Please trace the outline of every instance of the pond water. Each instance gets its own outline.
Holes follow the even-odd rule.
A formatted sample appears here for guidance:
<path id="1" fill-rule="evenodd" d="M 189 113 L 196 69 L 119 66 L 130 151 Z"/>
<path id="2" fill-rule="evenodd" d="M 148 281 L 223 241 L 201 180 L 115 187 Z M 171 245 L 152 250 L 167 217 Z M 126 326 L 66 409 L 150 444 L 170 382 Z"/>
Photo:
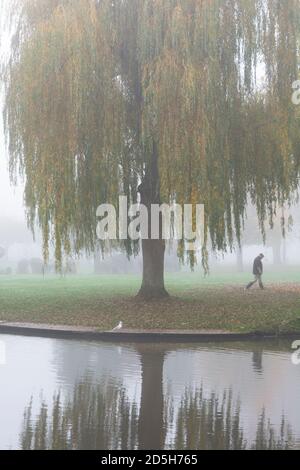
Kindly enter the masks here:
<path id="1" fill-rule="evenodd" d="M 300 367 L 291 363 L 291 341 L 278 341 L 195 344 L 120 344 L 0 335 L 0 343 L 5 345 L 6 355 L 5 365 L 0 365 L 0 449 L 198 449 L 281 448 L 300 449 Z"/>

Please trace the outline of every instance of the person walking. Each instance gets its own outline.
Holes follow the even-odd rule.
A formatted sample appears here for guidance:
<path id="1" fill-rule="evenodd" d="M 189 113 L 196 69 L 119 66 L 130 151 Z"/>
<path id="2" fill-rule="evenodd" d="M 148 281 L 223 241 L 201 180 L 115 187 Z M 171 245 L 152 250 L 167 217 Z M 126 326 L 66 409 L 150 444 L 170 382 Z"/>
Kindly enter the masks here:
<path id="1" fill-rule="evenodd" d="M 262 254 L 259 255 L 259 256 L 255 258 L 253 265 L 253 272 L 255 279 L 247 285 L 246 290 L 249 290 L 257 281 L 259 284 L 260 289 L 264 289 L 264 286 L 262 281 L 263 269 L 263 265 L 262 260 L 264 259 L 264 255 Z"/>

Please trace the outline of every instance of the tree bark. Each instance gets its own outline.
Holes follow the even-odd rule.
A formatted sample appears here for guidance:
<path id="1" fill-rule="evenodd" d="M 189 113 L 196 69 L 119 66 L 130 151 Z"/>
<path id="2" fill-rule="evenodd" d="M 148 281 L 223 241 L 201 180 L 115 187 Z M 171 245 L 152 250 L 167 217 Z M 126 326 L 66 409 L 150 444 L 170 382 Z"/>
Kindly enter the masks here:
<path id="1" fill-rule="evenodd" d="M 143 265 L 143 276 L 142 285 L 140 290 L 138 296 L 148 300 L 169 297 L 164 284 L 164 267 L 165 245 L 162 240 L 143 240 L 142 243 Z"/>
<path id="2" fill-rule="evenodd" d="M 158 165 L 158 153 L 156 144 L 154 142 L 151 160 L 146 170 L 141 184 L 138 189 L 141 197 L 141 204 L 147 207 L 148 213 L 148 240 L 142 240 L 143 274 L 142 286 L 139 292 L 138 297 L 148 300 L 164 298 L 168 296 L 164 283 L 165 242 L 162 238 L 162 218 L 160 217 L 159 239 L 151 239 L 151 204 L 161 204 L 160 195 L 160 183 Z"/>

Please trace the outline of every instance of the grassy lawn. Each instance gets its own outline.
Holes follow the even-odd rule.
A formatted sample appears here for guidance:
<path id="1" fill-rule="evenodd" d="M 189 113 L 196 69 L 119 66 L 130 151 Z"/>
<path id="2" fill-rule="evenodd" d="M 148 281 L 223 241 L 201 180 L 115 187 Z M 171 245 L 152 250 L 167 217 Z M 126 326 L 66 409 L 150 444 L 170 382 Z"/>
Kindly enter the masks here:
<path id="1" fill-rule="evenodd" d="M 249 274 L 227 273 L 212 274 L 205 278 L 200 274 L 181 273 L 166 276 L 166 285 L 172 297 L 168 300 L 149 303 L 138 301 L 134 298 L 140 284 L 140 276 L 78 276 L 63 278 L 53 276 L 44 278 L 32 276 L 16 277 L 0 277 L 0 320 L 88 326 L 94 326 L 100 329 L 110 329 L 122 319 L 125 327 L 149 329 L 153 328 L 186 329 L 222 329 L 241 332 L 256 331 L 281 332 L 300 331 L 300 270 L 292 268 L 286 271 L 265 273 L 266 291 L 261 291 L 256 288 L 249 292 L 244 292 L 243 287 L 249 280 Z"/>

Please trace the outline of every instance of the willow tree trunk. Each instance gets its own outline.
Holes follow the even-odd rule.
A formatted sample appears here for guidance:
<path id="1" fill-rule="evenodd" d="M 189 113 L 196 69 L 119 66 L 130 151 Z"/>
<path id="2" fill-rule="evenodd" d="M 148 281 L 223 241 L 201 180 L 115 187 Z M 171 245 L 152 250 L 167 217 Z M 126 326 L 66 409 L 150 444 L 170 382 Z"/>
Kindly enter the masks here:
<path id="1" fill-rule="evenodd" d="M 165 288 L 164 279 L 165 242 L 162 238 L 162 218 L 160 214 L 159 223 L 159 235 L 158 239 L 151 239 L 151 208 L 152 204 L 161 204 L 160 195 L 160 183 L 158 165 L 158 157 L 157 146 L 153 142 L 153 149 L 150 161 L 139 189 L 141 197 L 141 203 L 148 209 L 148 240 L 142 240 L 143 272 L 143 276 L 142 285 L 140 290 L 138 296 L 147 300 L 163 298 L 169 296 Z"/>

